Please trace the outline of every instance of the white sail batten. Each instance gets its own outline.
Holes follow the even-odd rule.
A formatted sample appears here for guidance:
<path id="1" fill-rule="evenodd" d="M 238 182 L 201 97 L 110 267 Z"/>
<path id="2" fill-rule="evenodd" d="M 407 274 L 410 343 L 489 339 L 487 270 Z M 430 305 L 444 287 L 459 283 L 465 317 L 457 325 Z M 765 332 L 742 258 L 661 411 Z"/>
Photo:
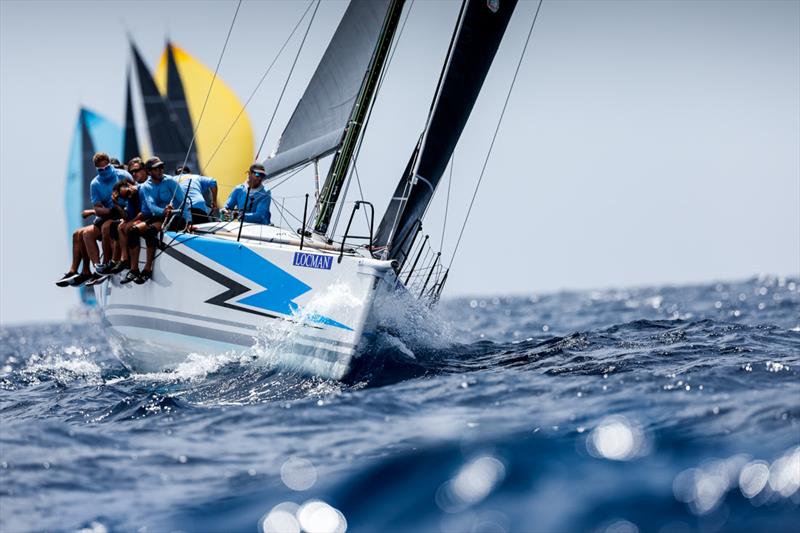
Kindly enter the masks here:
<path id="1" fill-rule="evenodd" d="M 391 0 L 353 0 L 349 5 L 316 70 L 281 136 L 275 154 L 263 162 L 268 175 L 272 177 L 335 151 L 341 146 L 345 130 L 378 40 L 383 22 L 391 4 Z"/>

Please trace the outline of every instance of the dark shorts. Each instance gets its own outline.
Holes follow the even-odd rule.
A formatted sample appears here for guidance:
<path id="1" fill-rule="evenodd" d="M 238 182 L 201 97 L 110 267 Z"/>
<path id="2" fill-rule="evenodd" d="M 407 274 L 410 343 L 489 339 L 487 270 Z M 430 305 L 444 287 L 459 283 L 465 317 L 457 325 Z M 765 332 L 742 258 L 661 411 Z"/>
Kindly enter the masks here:
<path id="1" fill-rule="evenodd" d="M 206 223 L 211 221 L 208 214 L 204 210 L 196 208 L 192 208 L 191 210 L 192 224 L 199 224 Z"/>
<path id="2" fill-rule="evenodd" d="M 182 231 L 186 226 L 186 221 L 181 217 L 175 216 L 169 226 L 170 227 L 163 228 L 168 231 Z M 164 222 L 164 215 L 160 216 L 151 216 L 145 219 L 145 223 L 149 226 L 155 223 Z"/>
<path id="3" fill-rule="evenodd" d="M 111 221 L 110 230 L 110 236 L 112 240 L 119 240 L 119 226 L 124 220 L 116 219 Z"/>
<path id="4" fill-rule="evenodd" d="M 96 230 L 101 231 L 103 225 L 107 222 L 111 221 L 111 226 L 110 235 L 112 239 L 117 240 L 118 238 L 118 229 L 119 223 L 123 221 L 118 217 L 113 215 L 110 217 L 102 217 L 96 216 L 93 225 L 98 229 Z"/>
<path id="5" fill-rule="evenodd" d="M 112 215 L 104 217 L 96 216 L 93 222 L 93 225 L 100 229 L 104 223 L 110 220 L 118 220 L 122 217 L 117 216 L 112 210 Z"/>

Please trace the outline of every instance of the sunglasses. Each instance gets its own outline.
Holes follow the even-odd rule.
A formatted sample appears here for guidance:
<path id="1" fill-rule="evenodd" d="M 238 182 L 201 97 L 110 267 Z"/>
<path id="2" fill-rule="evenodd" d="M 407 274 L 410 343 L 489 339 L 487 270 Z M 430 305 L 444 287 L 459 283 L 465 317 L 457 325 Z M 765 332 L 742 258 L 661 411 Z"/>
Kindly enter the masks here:
<path id="1" fill-rule="evenodd" d="M 264 179 L 266 177 L 266 173 L 260 172 L 253 171 L 255 172 L 253 172 L 254 176 Z"/>
<path id="2" fill-rule="evenodd" d="M 102 172 L 105 171 L 111 167 L 111 165 L 109 164 L 103 167 L 96 167 L 96 169 L 98 172 Z"/>
<path id="3" fill-rule="evenodd" d="M 145 169 L 142 167 L 137 167 L 139 168 L 131 169 L 130 168 L 130 172 L 133 173 L 139 172 L 140 171 Z"/>

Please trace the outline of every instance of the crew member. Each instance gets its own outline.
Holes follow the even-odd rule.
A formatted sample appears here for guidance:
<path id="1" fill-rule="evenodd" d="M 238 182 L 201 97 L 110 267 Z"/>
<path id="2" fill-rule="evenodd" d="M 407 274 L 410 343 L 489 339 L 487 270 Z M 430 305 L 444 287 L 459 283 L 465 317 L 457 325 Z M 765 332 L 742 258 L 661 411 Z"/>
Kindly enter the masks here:
<path id="1" fill-rule="evenodd" d="M 271 200 L 271 192 L 263 186 L 263 181 L 266 177 L 265 167 L 259 163 L 255 163 L 250 166 L 247 181 L 233 189 L 223 209 L 223 215 L 240 212 L 245 222 L 261 224 L 271 224 L 270 208 Z"/>
<path id="2" fill-rule="evenodd" d="M 134 179 L 137 184 L 142 184 L 147 181 L 148 176 L 145 167 L 143 160 L 139 157 L 134 157 L 127 163 L 128 171 Z"/>
<path id="3" fill-rule="evenodd" d="M 174 177 L 164 174 L 164 163 L 157 157 L 151 157 L 145 165 L 149 178 L 139 189 L 141 204 L 141 212 L 144 225 L 138 223 L 132 228 L 133 232 L 129 231 L 128 238 L 130 245 L 130 258 L 131 270 L 126 278 L 131 277 L 138 284 L 142 284 L 151 278 L 157 237 L 162 228 L 167 223 L 166 230 L 179 231 L 185 228 L 188 211 L 185 207 L 183 213 L 177 213 L 184 201 L 184 193 L 178 182 Z M 142 270 L 138 270 L 140 249 L 139 242 L 139 236 L 144 237 L 147 246 L 145 264 Z"/>
<path id="4" fill-rule="evenodd" d="M 125 216 L 119 227 L 119 245 L 122 253 L 120 269 L 115 269 L 118 273 L 125 269 L 130 269 L 120 283 L 126 284 L 132 281 L 142 283 L 147 280 L 140 280 L 141 274 L 137 264 L 131 264 L 131 257 L 135 253 L 138 261 L 140 245 L 140 240 L 146 230 L 147 226 L 144 220 L 144 216 L 141 212 L 141 198 L 140 191 L 141 185 L 123 182 L 119 189 L 120 196 L 126 199 L 127 203 Z"/>
<path id="5" fill-rule="evenodd" d="M 187 197 L 186 202 L 187 202 L 192 223 L 197 224 L 209 222 L 212 211 L 216 209 L 218 201 L 217 198 L 218 191 L 217 182 L 214 178 L 193 174 L 188 166 L 181 166 L 176 169 L 176 176 L 184 193 Z M 209 198 L 210 202 L 205 201 Z"/>
<path id="6" fill-rule="evenodd" d="M 110 254 L 103 257 L 104 263 L 100 263 L 100 253 L 97 242 L 102 236 L 103 225 L 122 217 L 122 209 L 114 204 L 112 197 L 113 187 L 116 182 L 126 179 L 132 179 L 129 173 L 123 170 L 114 168 L 108 155 L 104 153 L 98 153 L 92 158 L 99 174 L 90 182 L 90 197 L 96 217 L 92 228 L 87 229 L 83 235 L 85 245 L 88 256 L 95 268 L 95 277 L 109 273 L 113 266 Z"/>
<path id="7" fill-rule="evenodd" d="M 108 154 L 99 151 L 93 157 L 93 162 L 99 174 L 90 182 L 90 199 L 94 208 L 82 211 L 83 218 L 95 215 L 94 223 L 77 230 L 73 235 L 73 260 L 69 271 L 55 283 L 59 286 L 64 287 L 68 285 L 78 286 L 93 278 L 97 278 L 109 268 L 107 264 L 100 264 L 99 250 L 96 241 L 101 237 L 103 224 L 112 218 L 114 212 L 111 197 L 113 186 L 116 181 L 131 177 L 126 171 L 117 169 L 112 166 Z M 92 275 L 89 265 L 89 261 L 94 262 L 96 273 Z M 84 264 L 81 273 L 76 273 L 81 260 Z M 110 262 L 109 256 L 105 262 Z"/>

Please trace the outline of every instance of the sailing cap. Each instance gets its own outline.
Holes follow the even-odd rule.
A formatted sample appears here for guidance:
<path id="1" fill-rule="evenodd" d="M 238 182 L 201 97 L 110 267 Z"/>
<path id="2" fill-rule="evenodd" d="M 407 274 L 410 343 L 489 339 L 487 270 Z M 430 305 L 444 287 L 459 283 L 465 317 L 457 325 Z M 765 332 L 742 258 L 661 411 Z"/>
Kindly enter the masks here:
<path id="1" fill-rule="evenodd" d="M 264 165 L 260 163 L 254 163 L 250 166 L 249 170 L 251 171 L 255 171 L 257 170 L 261 172 L 266 173 Z"/>
<path id="2" fill-rule="evenodd" d="M 162 167 L 164 166 L 164 162 L 160 160 L 161 159 L 157 157 L 153 157 L 149 159 L 148 159 L 145 165 L 146 170 L 150 170 L 155 168 Z"/>

